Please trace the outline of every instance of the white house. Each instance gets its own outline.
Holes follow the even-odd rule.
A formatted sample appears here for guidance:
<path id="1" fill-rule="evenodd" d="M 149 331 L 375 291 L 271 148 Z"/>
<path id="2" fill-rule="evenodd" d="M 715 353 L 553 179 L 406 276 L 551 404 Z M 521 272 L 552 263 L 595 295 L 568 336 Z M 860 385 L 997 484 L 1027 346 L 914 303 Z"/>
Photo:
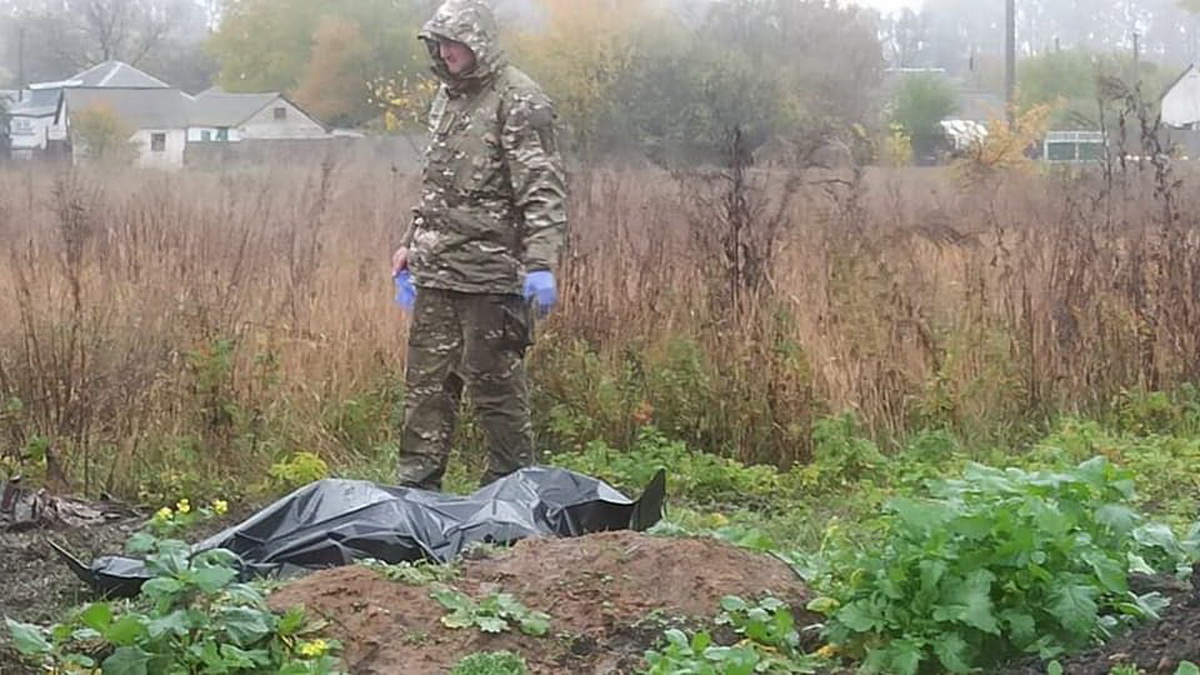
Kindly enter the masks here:
<path id="1" fill-rule="evenodd" d="M 1196 65 L 1192 65 L 1168 88 L 1161 101 L 1161 113 L 1163 123 L 1177 129 L 1187 129 L 1200 130 L 1200 70 Z"/>
<path id="2" fill-rule="evenodd" d="M 54 134 L 53 124 L 59 107 L 62 91 L 72 88 L 111 88 L 170 89 L 169 85 L 127 64 L 117 61 L 107 61 L 89 68 L 64 80 L 31 84 L 27 90 L 18 93 L 18 101 L 11 106 L 9 127 L 12 140 L 13 158 L 18 159 L 28 159 L 47 150 L 48 144 Z"/>
<path id="3" fill-rule="evenodd" d="M 328 139 L 331 135 L 330 129 L 279 93 L 229 93 L 211 88 L 188 101 L 188 113 L 189 121 L 187 139 L 189 143 L 224 142 L 239 142 L 245 140 L 287 140 Z"/>
<path id="4" fill-rule="evenodd" d="M 87 158 L 89 151 L 86 139 L 77 125 L 88 112 L 105 111 L 129 132 L 128 140 L 137 150 L 135 164 L 142 167 L 155 168 L 179 168 L 183 167 L 188 125 L 186 107 L 187 97 L 177 89 L 169 88 L 137 89 L 97 88 L 67 88 L 62 91 L 51 132 L 53 138 L 56 130 L 71 142 L 73 161 Z"/>

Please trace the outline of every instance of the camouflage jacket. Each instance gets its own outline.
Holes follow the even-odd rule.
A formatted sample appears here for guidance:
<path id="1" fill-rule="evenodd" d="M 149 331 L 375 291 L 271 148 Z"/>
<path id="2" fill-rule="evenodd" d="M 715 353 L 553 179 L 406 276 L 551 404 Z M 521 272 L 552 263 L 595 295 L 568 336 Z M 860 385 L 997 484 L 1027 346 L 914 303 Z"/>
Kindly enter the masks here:
<path id="1" fill-rule="evenodd" d="M 567 221 L 565 173 L 555 138 L 555 115 L 552 103 L 531 78 L 507 63 L 496 39 L 496 21 L 485 0 L 447 0 L 420 33 L 434 59 L 434 71 L 442 81 L 430 112 L 430 142 L 426 150 L 422 197 L 404 242 L 409 248 L 409 265 L 415 285 L 471 293 L 520 293 L 525 272 L 555 268 Z M 473 71 L 452 77 L 438 56 L 436 42 L 441 37 L 467 44 L 477 56 Z"/>

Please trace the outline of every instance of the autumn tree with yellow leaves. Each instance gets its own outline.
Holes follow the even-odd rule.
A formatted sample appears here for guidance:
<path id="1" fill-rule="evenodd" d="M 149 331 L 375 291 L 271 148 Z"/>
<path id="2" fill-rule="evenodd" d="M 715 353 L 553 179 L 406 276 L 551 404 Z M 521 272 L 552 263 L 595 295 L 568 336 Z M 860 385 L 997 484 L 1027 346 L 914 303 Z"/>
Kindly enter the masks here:
<path id="1" fill-rule="evenodd" d="M 662 11 L 652 0 L 536 0 L 545 22 L 535 31 L 518 32 L 511 40 L 513 55 L 555 98 L 557 110 L 569 129 L 577 151 L 584 156 L 592 154 L 599 127 L 612 113 L 617 103 L 613 89 L 629 72 L 637 57 L 639 38 L 646 30 L 660 25 L 663 20 Z"/>

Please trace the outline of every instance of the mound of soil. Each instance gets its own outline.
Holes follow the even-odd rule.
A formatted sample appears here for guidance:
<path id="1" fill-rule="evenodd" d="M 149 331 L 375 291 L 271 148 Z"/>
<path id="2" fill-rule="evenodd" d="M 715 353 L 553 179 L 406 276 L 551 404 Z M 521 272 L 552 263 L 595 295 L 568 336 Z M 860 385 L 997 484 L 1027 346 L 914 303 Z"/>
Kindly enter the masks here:
<path id="1" fill-rule="evenodd" d="M 529 637 L 514 631 L 487 635 L 473 628 L 452 630 L 441 625 L 447 611 L 431 597 L 429 588 L 392 582 L 359 565 L 319 572 L 293 582 L 271 596 L 270 604 L 279 611 L 301 604 L 311 615 L 328 620 L 330 635 L 343 643 L 346 662 L 352 673 L 446 673 L 462 657 L 473 652 L 507 650 L 522 653 L 533 673 L 635 673 L 645 650 L 653 646 L 662 633 L 664 623 L 653 619 L 679 618 L 700 623 L 717 613 L 722 595 L 738 595 L 748 599 L 770 593 L 793 606 L 799 625 L 811 624 L 818 619 L 802 610 L 808 599 L 805 588 L 788 566 L 773 558 L 753 554 L 716 540 L 658 538 L 625 531 L 565 539 L 529 539 L 488 559 L 464 562 L 462 575 L 451 584 L 461 592 L 477 597 L 495 591 L 510 592 L 528 608 L 545 612 L 552 616 L 549 636 Z"/>

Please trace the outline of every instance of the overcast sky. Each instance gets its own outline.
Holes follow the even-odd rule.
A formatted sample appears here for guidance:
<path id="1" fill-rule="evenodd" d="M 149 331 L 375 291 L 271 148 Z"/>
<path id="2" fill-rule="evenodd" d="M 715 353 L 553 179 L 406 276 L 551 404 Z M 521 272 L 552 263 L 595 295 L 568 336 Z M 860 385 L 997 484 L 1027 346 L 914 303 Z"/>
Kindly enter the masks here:
<path id="1" fill-rule="evenodd" d="M 921 0 L 847 0 L 851 3 L 877 8 L 886 12 L 899 10 L 908 7 L 917 10 L 921 4 Z"/>

